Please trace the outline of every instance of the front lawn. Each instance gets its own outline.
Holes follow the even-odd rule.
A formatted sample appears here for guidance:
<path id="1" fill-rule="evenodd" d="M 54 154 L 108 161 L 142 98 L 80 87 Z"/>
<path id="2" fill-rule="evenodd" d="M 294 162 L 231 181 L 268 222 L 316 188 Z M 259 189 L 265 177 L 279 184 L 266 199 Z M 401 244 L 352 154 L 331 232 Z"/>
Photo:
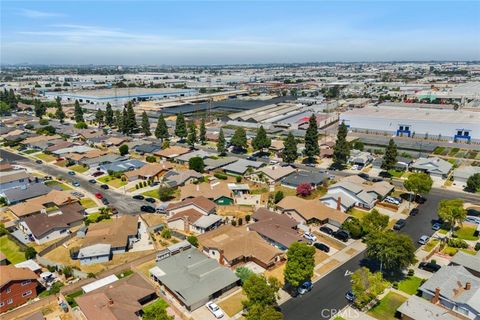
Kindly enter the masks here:
<path id="1" fill-rule="evenodd" d="M 404 171 L 402 171 L 391 169 L 392 170 L 388 170 L 389 175 L 396 178 L 401 178 L 404 173 Z"/>
<path id="2" fill-rule="evenodd" d="M 30 154 L 39 152 L 39 150 L 31 149 L 29 149 L 22 152 L 22 153 L 26 154 Z"/>
<path id="3" fill-rule="evenodd" d="M 459 239 L 475 241 L 479 239 L 479 237 L 474 235 L 475 231 L 476 231 L 476 227 L 470 226 L 464 226 L 454 231 L 454 233 Z"/>
<path id="4" fill-rule="evenodd" d="M 96 179 L 100 182 L 108 185 L 115 188 L 119 188 L 127 184 L 127 181 L 123 181 L 119 178 L 117 178 L 108 175 L 103 177 Z"/>
<path id="5" fill-rule="evenodd" d="M 390 292 L 375 306 L 368 312 L 368 314 L 378 319 L 385 320 L 396 320 L 395 314 L 397 309 L 407 300 L 407 298 L 399 294 L 392 292 Z"/>
<path id="6" fill-rule="evenodd" d="M 430 252 L 439 242 L 439 240 L 435 239 L 430 240 L 424 247 L 423 250 L 427 252 Z"/>
<path id="7" fill-rule="evenodd" d="M 80 204 L 86 209 L 87 209 L 99 206 L 91 199 L 89 198 L 84 198 L 80 199 Z"/>
<path id="8" fill-rule="evenodd" d="M 424 280 L 415 276 L 411 276 L 404 279 L 398 283 L 398 290 L 399 290 L 411 295 L 416 294 L 418 289 L 421 285 L 423 281 Z"/>
<path id="9" fill-rule="evenodd" d="M 246 300 L 246 297 L 242 290 L 222 301 L 218 303 L 219 307 L 230 317 L 232 317 L 243 310 L 242 300 Z"/>
<path id="10" fill-rule="evenodd" d="M 35 157 L 46 162 L 51 162 L 56 160 L 56 157 L 53 156 L 48 154 L 42 153 L 38 153 L 40 154 L 35 155 Z"/>
<path id="11" fill-rule="evenodd" d="M 89 170 L 89 168 L 85 166 L 81 165 L 75 165 L 67 168 L 78 173 L 83 173 Z"/>
<path id="12" fill-rule="evenodd" d="M 8 260 L 13 264 L 14 264 L 25 261 L 25 253 L 21 251 L 21 248 L 13 241 L 6 235 L 0 237 L 0 244 L 1 252 L 4 253 Z"/>
<path id="13" fill-rule="evenodd" d="M 159 199 L 158 190 L 159 189 L 152 189 L 154 190 L 150 190 L 142 193 L 143 196 L 147 197 L 151 197 L 157 199 Z"/>
<path id="14" fill-rule="evenodd" d="M 58 181 L 55 180 L 45 181 L 45 185 L 53 187 L 53 186 L 57 186 L 61 188 L 61 189 L 65 191 L 67 190 L 71 190 L 73 189 L 69 186 Z"/>

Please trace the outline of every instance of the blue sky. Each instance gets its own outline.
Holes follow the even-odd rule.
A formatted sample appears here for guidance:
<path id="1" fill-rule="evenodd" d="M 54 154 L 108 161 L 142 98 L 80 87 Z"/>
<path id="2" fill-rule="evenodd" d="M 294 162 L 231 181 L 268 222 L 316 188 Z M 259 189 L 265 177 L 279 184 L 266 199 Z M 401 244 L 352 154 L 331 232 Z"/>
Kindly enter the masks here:
<path id="1" fill-rule="evenodd" d="M 91 1 L 9 1 L 1 0 L 1 63 L 93 64 L 201 64 L 338 61 L 443 60 L 480 60 L 480 1 L 345 1 L 341 0 L 329 1 L 174 1 Z"/>

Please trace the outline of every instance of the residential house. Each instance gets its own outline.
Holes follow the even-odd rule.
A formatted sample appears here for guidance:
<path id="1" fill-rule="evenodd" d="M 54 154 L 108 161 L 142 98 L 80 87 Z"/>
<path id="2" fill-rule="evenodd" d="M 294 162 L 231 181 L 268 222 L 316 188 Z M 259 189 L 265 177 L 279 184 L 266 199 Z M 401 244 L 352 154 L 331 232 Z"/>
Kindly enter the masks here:
<path id="1" fill-rule="evenodd" d="M 201 214 L 205 215 L 216 214 L 216 206 L 214 202 L 203 196 L 199 196 L 194 198 L 189 198 L 177 203 L 170 203 L 167 208 L 167 213 L 168 217 L 172 217 L 176 213 L 189 209 L 194 209 L 200 212 Z"/>
<path id="2" fill-rule="evenodd" d="M 161 145 L 159 145 L 155 143 L 151 143 L 147 144 L 137 145 L 132 149 L 136 152 L 142 155 L 145 154 L 152 154 L 160 150 L 161 150 Z"/>
<path id="3" fill-rule="evenodd" d="M 28 200 L 24 202 L 9 206 L 9 210 L 18 218 L 24 218 L 31 215 L 42 213 L 47 213 L 50 215 L 60 212 L 64 206 L 71 204 L 78 201 L 78 199 L 74 197 L 67 191 L 51 190 L 48 194 Z"/>
<path id="4" fill-rule="evenodd" d="M 90 151 L 96 150 L 101 151 L 85 145 L 74 145 L 72 146 L 58 149 L 52 152 L 59 157 L 63 157 L 68 154 L 84 154 Z"/>
<path id="5" fill-rule="evenodd" d="M 157 298 L 155 287 L 137 273 L 130 276 L 101 287 L 75 298 L 75 301 L 84 317 L 88 320 L 96 320 L 100 319 L 111 320 L 130 320 L 139 319 L 142 313 L 142 309 L 150 302 Z"/>
<path id="6" fill-rule="evenodd" d="M 63 140 L 59 135 L 46 136 L 44 135 L 39 135 L 35 136 L 32 136 L 25 139 L 21 142 L 21 145 L 25 146 L 25 147 L 37 150 L 44 150 L 49 147 Z"/>
<path id="7" fill-rule="evenodd" d="M 72 142 L 63 140 L 57 142 L 53 145 L 50 146 L 45 149 L 45 151 L 52 152 L 52 153 L 58 150 L 68 148 L 73 146 L 74 145 Z"/>
<path id="8" fill-rule="evenodd" d="M 218 205 L 230 205 L 234 203 L 234 199 L 226 181 L 218 181 L 216 182 L 210 183 L 188 184 L 184 186 L 180 187 L 180 194 L 182 200 L 189 198 L 194 198 L 199 196 L 203 196 L 211 200 Z"/>
<path id="9" fill-rule="evenodd" d="M 162 291 L 166 294 L 168 298 L 173 298 L 191 312 L 203 306 L 209 301 L 213 299 L 218 298 L 224 293 L 235 287 L 239 284 L 239 278 L 228 268 L 219 264 L 217 261 L 206 256 L 200 252 L 195 248 L 191 248 L 167 257 L 157 262 L 155 267 L 149 270 L 152 278 L 160 284 Z"/>
<path id="10" fill-rule="evenodd" d="M 111 259 L 112 251 L 112 245 L 109 243 L 100 243 L 98 244 L 93 244 L 86 247 L 81 248 L 78 253 L 77 257 L 81 265 L 87 265 L 99 263 L 103 263 L 107 262 Z"/>
<path id="11" fill-rule="evenodd" d="M 222 169 L 225 173 L 234 175 L 238 175 L 243 176 L 249 169 L 255 171 L 253 170 L 258 169 L 264 165 L 265 165 L 265 163 L 257 161 L 253 161 L 244 159 L 237 160 L 239 161 L 234 162 L 222 167 Z"/>
<path id="12" fill-rule="evenodd" d="M 42 272 L 42 268 L 37 262 L 32 259 L 31 259 L 15 264 L 16 269 L 17 268 L 27 268 L 34 272 L 35 273 L 40 276 L 40 275 Z"/>
<path id="13" fill-rule="evenodd" d="M 104 145 L 108 147 L 115 146 L 117 147 L 121 145 L 127 141 L 127 138 L 123 136 L 118 136 L 116 137 L 110 137 L 103 142 Z"/>
<path id="14" fill-rule="evenodd" d="M 84 208 L 77 202 L 65 205 L 61 208 L 59 213 L 52 214 L 42 213 L 26 217 L 19 222 L 19 227 L 27 236 L 38 244 L 41 244 L 67 236 L 70 228 L 77 226 L 83 223 L 84 214 Z"/>
<path id="15" fill-rule="evenodd" d="M 421 285 L 419 289 L 422 294 L 422 297 L 430 301 L 434 304 L 438 304 L 457 313 L 463 317 L 471 319 L 480 319 L 480 279 L 474 275 L 464 267 L 460 266 L 445 266 L 435 273 L 425 283 Z"/>
<path id="16" fill-rule="evenodd" d="M 34 299 L 37 295 L 36 289 L 38 284 L 37 280 L 38 276 L 34 272 L 27 268 L 17 268 L 12 265 L 0 265 L 0 314 L 21 305 L 25 303 L 30 299 Z"/>
<path id="17" fill-rule="evenodd" d="M 185 185 L 203 177 L 203 175 L 193 170 L 169 170 L 163 177 L 165 184 L 171 187 L 177 187 Z"/>
<path id="18" fill-rule="evenodd" d="M 454 185 L 459 185 L 457 186 L 465 187 L 468 179 L 475 174 L 480 174 L 480 167 L 474 166 L 464 166 L 459 168 L 458 168 L 453 171 L 453 181 Z"/>
<path id="19" fill-rule="evenodd" d="M 191 150 L 188 148 L 183 147 L 179 146 L 170 146 L 168 148 L 154 152 L 153 154 L 156 156 L 160 157 L 161 159 L 172 160 L 177 157 L 184 154 L 189 153 Z"/>
<path id="20" fill-rule="evenodd" d="M 374 157 L 368 152 L 367 152 L 354 149 L 350 151 L 350 156 L 347 162 L 353 165 L 356 165 L 361 168 L 365 167 L 369 164 L 374 160 Z"/>
<path id="21" fill-rule="evenodd" d="M 27 171 L 23 170 L 15 170 L 11 171 L 4 171 L 0 172 L 0 192 L 2 193 L 7 190 L 17 188 L 26 188 L 30 183 L 32 177 Z"/>
<path id="22" fill-rule="evenodd" d="M 224 225 L 216 229 L 203 234 L 198 237 L 201 250 L 209 257 L 216 260 L 221 264 L 233 268 L 251 261 L 266 269 L 271 268 L 284 259 L 284 253 L 275 247 L 270 245 L 257 233 L 253 231 L 248 231 L 246 227 L 234 227 L 231 225 Z"/>
<path id="23" fill-rule="evenodd" d="M 453 312 L 449 310 L 438 304 L 434 304 L 427 300 L 423 298 L 419 297 L 415 295 L 411 295 L 396 311 L 401 314 L 400 319 L 407 320 L 460 320 L 464 318 L 456 317 Z"/>
<path id="24" fill-rule="evenodd" d="M 217 155 L 217 154 L 202 150 L 195 150 L 175 157 L 175 161 L 181 164 L 188 164 L 190 159 L 193 158 L 198 157 L 204 159 L 206 159 Z"/>
<path id="25" fill-rule="evenodd" d="M 265 182 L 270 184 L 278 182 L 282 179 L 297 171 L 292 166 L 285 166 L 271 165 L 273 166 L 268 166 L 260 168 L 260 169 L 249 176 L 249 179 L 256 182 Z"/>
<path id="26" fill-rule="evenodd" d="M 411 158 L 397 156 L 395 166 L 394 164 L 394 169 L 400 171 L 408 171 L 410 167 L 410 166 L 413 162 L 413 159 Z M 383 161 L 383 157 L 378 157 L 372 162 L 372 166 L 374 169 L 381 170 L 382 168 Z"/>
<path id="27" fill-rule="evenodd" d="M 162 176 L 171 169 L 173 168 L 173 164 L 167 161 L 163 161 L 159 163 L 149 163 L 137 169 L 131 171 L 127 171 L 123 173 L 123 174 L 128 181 L 145 180 L 155 180 L 159 181 Z"/>
<path id="28" fill-rule="evenodd" d="M 12 205 L 24 201 L 41 196 L 45 195 L 52 191 L 52 188 L 48 187 L 43 183 L 33 183 L 23 188 L 22 187 L 18 188 L 14 188 L 6 190 L 0 194 L 0 195 L 4 197 L 9 205 Z"/>
<path id="29" fill-rule="evenodd" d="M 410 170 L 414 172 L 422 172 L 430 174 L 432 177 L 447 178 L 447 177 L 453 166 L 450 162 L 444 160 L 437 157 L 431 157 L 429 158 L 419 158 L 414 162 L 410 166 Z"/>
<path id="30" fill-rule="evenodd" d="M 167 223 L 169 228 L 186 232 L 192 232 L 201 234 L 216 228 L 222 224 L 222 217 L 215 215 L 215 203 L 203 196 L 192 198 L 188 198 L 179 203 L 169 205 L 166 209 L 168 217 Z"/>
<path id="31" fill-rule="evenodd" d="M 312 223 L 318 223 L 323 224 L 328 223 L 338 227 L 340 227 L 349 217 L 348 215 L 339 210 L 328 207 L 316 199 L 308 200 L 294 196 L 287 196 L 280 201 L 277 205 L 278 209 L 284 214 L 289 215 L 299 223 L 306 225 Z"/>
<path id="32" fill-rule="evenodd" d="M 277 153 L 281 152 L 284 148 L 284 141 L 282 140 L 272 139 L 271 142 L 271 146 L 269 147 L 269 151 L 271 151 L 275 153 Z"/>
<path id="33" fill-rule="evenodd" d="M 233 157 L 224 157 L 220 158 L 208 158 L 204 159 L 205 170 L 207 171 L 211 171 L 216 170 L 222 167 L 235 162 L 240 159 L 239 158 Z"/>
<path id="34" fill-rule="evenodd" d="M 450 260 L 450 265 L 456 266 L 460 266 L 459 265 L 464 267 L 471 273 L 475 276 L 480 278 L 480 251 L 479 251 L 474 255 L 470 254 L 460 251 L 458 251 L 453 257 L 451 261 Z"/>
<path id="35" fill-rule="evenodd" d="M 292 188 L 296 189 L 300 184 L 305 183 L 310 184 L 313 189 L 317 189 L 320 185 L 321 187 L 327 179 L 327 175 L 323 172 L 311 171 L 297 171 L 285 177 L 281 181 L 281 185 L 288 188 Z"/>
<path id="36" fill-rule="evenodd" d="M 254 223 L 248 225 L 248 230 L 257 232 L 259 235 L 269 243 L 281 250 L 287 250 L 293 242 L 304 242 L 303 238 L 297 230 L 298 222 L 292 218 L 290 216 L 273 212 L 265 208 L 259 208 L 252 216 Z"/>
<path id="37" fill-rule="evenodd" d="M 124 156 L 120 156 L 119 154 L 107 153 L 105 153 L 101 155 L 96 157 L 86 157 L 82 158 L 77 162 L 90 168 L 97 168 L 101 166 L 102 165 L 114 163 L 128 160 L 128 157 Z"/>
<path id="38" fill-rule="evenodd" d="M 147 164 L 146 163 L 142 161 L 135 159 L 128 159 L 130 160 L 119 161 L 100 165 L 100 169 L 105 172 L 119 172 L 132 171 L 140 168 Z"/>

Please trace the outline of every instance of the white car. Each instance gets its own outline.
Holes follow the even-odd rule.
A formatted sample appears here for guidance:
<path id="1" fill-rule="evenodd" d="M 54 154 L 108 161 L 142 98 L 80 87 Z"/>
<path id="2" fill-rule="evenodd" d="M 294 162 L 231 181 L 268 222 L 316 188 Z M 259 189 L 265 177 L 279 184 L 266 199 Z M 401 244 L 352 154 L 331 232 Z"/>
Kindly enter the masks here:
<path id="1" fill-rule="evenodd" d="M 215 316 L 215 318 L 219 319 L 223 317 L 224 316 L 224 312 L 223 311 L 218 305 L 212 302 L 210 302 L 206 304 L 207 309 Z"/>
<path id="2" fill-rule="evenodd" d="M 316 242 L 317 240 L 316 236 L 311 233 L 307 232 L 305 233 L 304 233 L 303 237 L 308 240 L 312 242 Z"/>
<path id="3" fill-rule="evenodd" d="M 401 203 L 396 199 L 392 197 L 388 196 L 385 199 L 385 201 L 392 204 L 398 205 Z"/>
<path id="4" fill-rule="evenodd" d="M 418 241 L 419 244 L 424 245 L 428 242 L 429 238 L 427 235 L 422 235 Z"/>

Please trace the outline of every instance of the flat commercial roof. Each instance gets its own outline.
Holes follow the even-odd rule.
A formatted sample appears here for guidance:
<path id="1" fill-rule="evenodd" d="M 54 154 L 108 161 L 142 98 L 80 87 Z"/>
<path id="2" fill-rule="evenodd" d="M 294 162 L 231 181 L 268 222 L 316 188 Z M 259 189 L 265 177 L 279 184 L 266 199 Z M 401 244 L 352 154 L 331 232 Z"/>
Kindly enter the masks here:
<path id="1" fill-rule="evenodd" d="M 98 100 L 119 99 L 123 99 L 141 97 L 167 96 L 182 95 L 190 95 L 195 93 L 198 91 L 191 89 L 176 89 L 170 88 L 166 89 L 140 88 L 118 88 L 114 89 L 85 90 L 68 92 L 46 92 L 45 96 L 57 96 L 75 99 L 87 99 Z"/>

